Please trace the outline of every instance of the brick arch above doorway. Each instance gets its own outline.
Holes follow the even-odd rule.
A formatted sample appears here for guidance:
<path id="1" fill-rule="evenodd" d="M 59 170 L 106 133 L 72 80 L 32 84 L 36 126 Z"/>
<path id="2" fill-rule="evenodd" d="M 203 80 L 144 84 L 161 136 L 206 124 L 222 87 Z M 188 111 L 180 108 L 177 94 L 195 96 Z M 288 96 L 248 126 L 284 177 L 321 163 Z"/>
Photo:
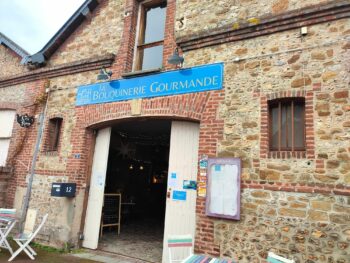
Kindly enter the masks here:
<path id="1" fill-rule="evenodd" d="M 132 105 L 133 101 L 118 102 L 101 104 L 97 104 L 77 107 L 76 112 L 77 120 L 80 125 L 86 128 L 98 126 L 104 126 L 110 122 L 118 119 L 122 119 L 140 117 L 161 117 L 185 119 L 195 121 L 205 122 L 208 120 L 221 122 L 218 117 L 217 110 L 220 103 L 224 98 L 224 93 L 221 91 L 211 91 L 213 92 L 198 93 L 175 96 L 160 97 L 148 99 L 143 99 L 139 101 L 140 105 L 140 111 L 136 114 L 132 112 Z"/>

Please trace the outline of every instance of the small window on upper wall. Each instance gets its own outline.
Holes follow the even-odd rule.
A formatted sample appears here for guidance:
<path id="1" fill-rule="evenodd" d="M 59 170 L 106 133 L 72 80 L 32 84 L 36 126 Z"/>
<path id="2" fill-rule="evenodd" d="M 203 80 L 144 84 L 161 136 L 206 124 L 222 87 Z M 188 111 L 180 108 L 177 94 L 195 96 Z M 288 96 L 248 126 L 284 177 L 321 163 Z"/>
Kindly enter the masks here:
<path id="1" fill-rule="evenodd" d="M 162 66 L 163 55 L 164 33 L 165 29 L 166 9 L 166 1 L 145 1 L 141 6 L 139 24 L 139 33 L 137 41 L 137 50 L 136 59 L 135 63 L 134 70 L 147 70 L 161 68 Z"/>
<path id="2" fill-rule="evenodd" d="M 60 138 L 61 128 L 63 119 L 61 118 L 53 118 L 49 120 L 48 129 L 47 151 L 57 151 L 58 149 Z"/>
<path id="3" fill-rule="evenodd" d="M 273 100 L 269 101 L 269 147 L 271 151 L 301 151 L 305 150 L 305 98 L 286 98 L 282 99 Z"/>

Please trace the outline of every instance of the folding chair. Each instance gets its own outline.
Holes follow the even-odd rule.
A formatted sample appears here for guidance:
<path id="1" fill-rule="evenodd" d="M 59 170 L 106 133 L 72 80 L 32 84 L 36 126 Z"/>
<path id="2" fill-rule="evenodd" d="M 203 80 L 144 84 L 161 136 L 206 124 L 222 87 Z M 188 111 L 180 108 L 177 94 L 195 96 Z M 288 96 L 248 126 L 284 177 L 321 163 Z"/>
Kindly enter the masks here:
<path id="1" fill-rule="evenodd" d="M 41 229 L 46 221 L 49 214 L 45 214 L 41 222 L 34 232 L 33 232 L 36 216 L 36 210 L 28 209 L 25 225 L 25 227 L 23 233 L 19 234 L 14 240 L 19 246 L 18 250 L 14 252 L 10 259 L 7 261 L 12 261 L 19 253 L 23 251 L 28 255 L 30 259 L 34 260 L 34 258 L 38 254 L 30 247 L 30 243 L 35 237 Z"/>
<path id="2" fill-rule="evenodd" d="M 276 254 L 272 252 L 268 252 L 268 255 L 267 262 L 272 263 L 295 263 L 295 261 L 293 260 L 287 259 L 277 255 Z"/>
<path id="3" fill-rule="evenodd" d="M 183 262 L 186 258 L 190 258 L 193 254 L 193 240 L 191 235 L 173 235 L 168 237 L 168 245 L 169 263 L 178 262 Z M 185 248 L 187 247 L 188 249 L 188 253 L 181 259 L 173 259 L 173 254 L 175 249 L 178 250 L 178 248 Z M 181 250 L 183 251 L 178 251 L 177 255 L 178 254 L 183 255 L 186 251 Z"/>
<path id="4" fill-rule="evenodd" d="M 13 254 L 13 251 L 10 245 L 7 240 L 7 237 L 10 232 L 15 225 L 16 221 L 14 218 L 7 218 L 1 217 L 0 220 L 0 247 L 9 250 L 10 253 Z"/>

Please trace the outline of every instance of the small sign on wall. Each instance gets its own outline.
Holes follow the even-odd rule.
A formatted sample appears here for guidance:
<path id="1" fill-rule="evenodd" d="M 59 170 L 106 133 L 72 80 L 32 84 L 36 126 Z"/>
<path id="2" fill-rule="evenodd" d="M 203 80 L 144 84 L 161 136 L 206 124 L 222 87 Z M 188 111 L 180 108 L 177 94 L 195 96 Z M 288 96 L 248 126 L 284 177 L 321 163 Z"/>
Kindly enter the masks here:
<path id="1" fill-rule="evenodd" d="M 210 158 L 208 161 L 208 172 L 207 179 L 208 177 L 206 206 L 206 214 L 209 216 L 239 220 L 240 218 L 240 187 L 241 165 L 241 160 L 238 158 Z"/>
<path id="2" fill-rule="evenodd" d="M 74 183 L 53 183 L 52 186 L 51 192 L 51 196 L 62 197 L 75 197 L 76 189 L 76 184 Z"/>

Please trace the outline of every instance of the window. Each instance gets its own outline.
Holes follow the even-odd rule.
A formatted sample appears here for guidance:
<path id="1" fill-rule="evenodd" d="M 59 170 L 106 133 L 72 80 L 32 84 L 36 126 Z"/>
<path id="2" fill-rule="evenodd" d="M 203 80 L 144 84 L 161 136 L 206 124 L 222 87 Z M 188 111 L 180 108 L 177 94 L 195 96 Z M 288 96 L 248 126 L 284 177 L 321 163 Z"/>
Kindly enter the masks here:
<path id="1" fill-rule="evenodd" d="M 12 132 L 15 116 L 16 111 L 12 110 L 0 110 L 0 166 L 5 166 L 9 148 Z"/>
<path id="2" fill-rule="evenodd" d="M 62 124 L 63 119 L 61 118 L 53 118 L 49 120 L 48 129 L 48 137 L 47 150 L 50 151 L 57 151 L 58 149 L 60 137 L 60 132 Z"/>
<path id="3" fill-rule="evenodd" d="M 149 1 L 141 4 L 140 16 L 139 29 L 139 34 L 137 44 L 137 51 L 135 65 L 135 70 L 147 70 L 154 69 L 162 67 L 163 53 L 163 47 L 165 26 L 166 10 L 166 2 L 162 1 Z"/>
<path id="4" fill-rule="evenodd" d="M 269 101 L 269 142 L 270 150 L 275 151 L 300 151 L 305 150 L 305 129 L 304 125 L 305 119 L 305 98 L 286 98 L 284 99 L 273 100 Z"/>

